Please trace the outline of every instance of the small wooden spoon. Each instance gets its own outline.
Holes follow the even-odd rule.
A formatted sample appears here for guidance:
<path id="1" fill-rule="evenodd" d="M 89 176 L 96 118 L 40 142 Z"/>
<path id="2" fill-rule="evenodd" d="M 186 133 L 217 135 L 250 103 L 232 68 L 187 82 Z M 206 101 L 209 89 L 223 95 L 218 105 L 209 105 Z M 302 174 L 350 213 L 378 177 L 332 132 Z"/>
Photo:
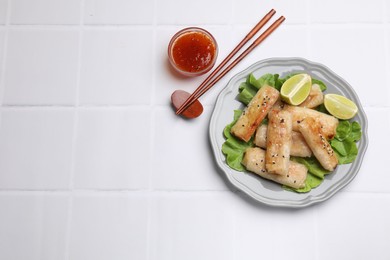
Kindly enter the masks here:
<path id="1" fill-rule="evenodd" d="M 185 110 L 181 113 L 181 115 L 187 118 L 195 118 L 201 115 L 203 111 L 203 107 L 199 100 L 196 100 Z M 171 100 L 172 104 L 176 111 L 187 99 L 188 99 L 191 94 L 185 91 L 181 90 L 177 90 L 173 92 L 171 96 Z"/>

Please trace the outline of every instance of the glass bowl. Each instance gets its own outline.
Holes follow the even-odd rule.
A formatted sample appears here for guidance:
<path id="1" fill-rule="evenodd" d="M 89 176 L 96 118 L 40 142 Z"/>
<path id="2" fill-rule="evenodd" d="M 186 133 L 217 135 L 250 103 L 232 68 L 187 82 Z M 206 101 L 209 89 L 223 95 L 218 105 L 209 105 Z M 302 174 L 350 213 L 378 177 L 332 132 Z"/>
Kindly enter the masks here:
<path id="1" fill-rule="evenodd" d="M 195 27 L 190 27 L 181 30 L 174 35 L 171 40 L 168 47 L 168 55 L 170 63 L 177 72 L 185 76 L 197 76 L 207 73 L 214 65 L 218 55 L 218 46 L 214 37 L 207 31 L 201 28 Z"/>

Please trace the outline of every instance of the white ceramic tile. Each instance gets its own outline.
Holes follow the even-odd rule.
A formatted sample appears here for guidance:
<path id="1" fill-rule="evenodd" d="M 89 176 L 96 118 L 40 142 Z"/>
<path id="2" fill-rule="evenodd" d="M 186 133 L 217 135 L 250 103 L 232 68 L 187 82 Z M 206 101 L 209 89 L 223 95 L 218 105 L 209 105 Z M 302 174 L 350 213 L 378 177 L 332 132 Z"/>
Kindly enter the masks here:
<path id="1" fill-rule="evenodd" d="M 19 259 L 42 260 L 50 260 L 52 259 L 65 260 L 66 241 L 68 210 L 68 200 L 65 196 L 55 195 L 8 195 L 2 194 L 0 197 L 0 206 L 1 210 L 0 219 L 0 259 Z"/>
<path id="2" fill-rule="evenodd" d="M 389 85 L 390 83 L 390 43 L 389 45 L 390 41 L 390 7 L 389 8 L 389 24 L 387 25 L 387 29 L 386 34 L 387 32 L 386 45 L 387 46 L 386 53 L 386 66 L 387 78 L 386 85 Z M 390 6 L 390 2 L 387 4 Z M 389 94 L 390 96 L 390 92 L 389 90 Z M 390 100 L 390 97 L 389 98 Z"/>
<path id="3" fill-rule="evenodd" d="M 147 188 L 150 171 L 150 114 L 147 110 L 135 109 L 131 110 L 127 109 L 110 109 L 84 109 L 80 110 L 78 120 L 78 128 L 76 146 L 75 171 L 75 187 L 80 188 L 113 189 L 140 189 Z"/>
<path id="4" fill-rule="evenodd" d="M 317 250 L 316 246 L 318 242 L 316 236 L 316 224 L 314 211 L 313 207 L 297 210 L 274 208 L 267 207 L 252 201 L 244 201 L 237 203 L 236 210 L 236 231 L 235 240 L 236 254 L 239 259 L 259 259 L 260 254 L 262 259 L 284 260 L 288 255 L 288 259 L 316 259 Z"/>
<path id="5" fill-rule="evenodd" d="M 236 71 L 240 71 L 248 67 L 254 63 L 261 60 L 269 58 L 278 57 L 308 57 L 308 32 L 305 27 L 286 25 L 283 24 L 278 28 L 266 39 L 255 49 L 237 66 Z M 245 34 L 250 31 L 251 27 L 249 26 L 235 26 L 234 37 L 236 39 L 242 39 Z M 258 37 L 259 36 L 255 36 L 253 40 Z M 286 43 L 288 43 L 288 47 L 287 47 Z"/>
<path id="6" fill-rule="evenodd" d="M 90 30 L 86 31 L 83 38 L 80 95 L 80 103 L 85 104 L 149 104 L 153 73 L 152 68 L 152 31 L 148 29 L 135 29 L 128 30 Z"/>
<path id="7" fill-rule="evenodd" d="M 196 77 L 183 77 L 174 72 L 169 63 L 167 52 L 168 45 L 171 38 L 177 31 L 181 30 L 185 26 L 175 26 L 173 27 L 159 27 L 157 31 L 156 42 L 154 47 L 156 55 L 156 60 L 154 67 L 156 81 L 155 96 L 155 103 L 165 105 L 170 104 L 170 97 L 173 91 L 177 89 L 185 90 L 192 93 L 211 72 L 211 71 L 207 74 Z M 229 27 L 219 26 L 203 26 L 203 28 L 209 31 L 215 38 L 219 46 L 219 51 L 217 60 L 215 67 L 226 57 L 240 40 L 239 38 L 234 44 L 231 40 L 231 30 Z M 216 96 L 225 84 L 221 84 L 221 82 L 226 83 L 228 79 L 228 75 L 215 85 L 220 87 L 211 89 L 202 99 L 206 101 L 202 104 L 213 104 Z M 216 91 L 215 89 L 220 89 Z"/>
<path id="8" fill-rule="evenodd" d="M 313 60 L 320 62 L 327 66 L 350 83 L 359 96 L 363 105 L 368 106 L 384 106 L 389 104 L 389 90 L 384 87 L 384 78 L 386 74 L 385 68 L 384 41 L 384 35 L 382 26 L 330 26 L 330 28 L 323 27 L 317 28 L 312 28 L 311 37 L 311 55 Z M 364 40 L 360 39 L 364 34 Z"/>
<path id="9" fill-rule="evenodd" d="M 390 141 L 387 137 L 390 130 L 390 109 L 386 108 L 365 108 L 368 119 L 368 148 L 359 173 L 353 181 L 346 189 L 347 191 L 370 192 L 390 192 L 390 189 L 388 183 L 390 183 L 390 177 L 387 170 L 388 154 L 384 152 L 383 147 L 390 147 Z"/>
<path id="10" fill-rule="evenodd" d="M 66 189 L 69 185 L 69 180 L 71 165 L 71 158 L 72 136 L 74 114 L 72 110 L 68 109 L 36 109 L 32 110 L 24 109 L 14 109 L 10 108 L 2 110 L 0 132 L 0 188 L 7 189 Z"/>
<path id="11" fill-rule="evenodd" d="M 3 80 L 2 80 L 4 76 L 3 63 L 4 55 L 5 35 L 6 34 L 4 29 L 0 27 L 0 64 L 0 101 L 1 99 L 2 100 L 4 84 L 3 85 Z M 1 101 L 0 102 L 1 105 Z"/>
<path id="12" fill-rule="evenodd" d="M 390 241 L 390 227 L 388 223 L 390 216 L 390 198 L 388 195 L 352 194 L 340 193 L 319 208 L 318 213 L 319 245 L 319 260 L 332 259 L 354 259 L 358 260 L 371 259 L 385 260 L 390 258 L 390 252 L 388 249 L 388 241 Z"/>
<path id="13" fill-rule="evenodd" d="M 264 27 L 265 28 L 269 26 L 274 20 L 278 19 L 282 14 L 286 19 L 285 24 L 299 24 L 306 23 L 307 19 L 307 10 L 306 5 L 307 5 L 305 0 L 291 1 L 286 0 L 278 1 L 264 1 L 260 2 L 255 0 L 247 0 L 243 1 L 238 0 L 234 0 L 234 7 L 233 11 L 234 15 L 234 20 L 232 21 L 236 24 L 253 24 L 253 26 L 266 14 L 273 8 L 276 12 L 273 17 L 273 20 L 268 22 L 268 26 Z"/>
<path id="14" fill-rule="evenodd" d="M 385 5 L 385 21 L 388 23 L 390 23 L 390 2 L 386 0 L 384 1 Z"/>
<path id="15" fill-rule="evenodd" d="M 11 5 L 10 16 L 10 23 L 13 24 L 78 24 L 80 20 L 81 0 L 13 0 Z"/>
<path id="16" fill-rule="evenodd" d="M 0 24 L 5 24 L 6 22 L 7 14 L 8 0 L 0 0 Z"/>
<path id="17" fill-rule="evenodd" d="M 4 104 L 19 104 L 23 105 L 34 104 L 74 104 L 75 98 L 77 80 L 78 48 L 78 32 L 67 30 L 56 30 L 52 29 L 46 30 L 34 30 L 16 29 L 9 32 L 8 39 L 7 58 L 5 72 L 5 83 Z"/>
<path id="18" fill-rule="evenodd" d="M 170 0 L 164 1 L 156 1 L 157 19 L 157 23 L 162 24 L 189 24 L 193 25 L 212 24 L 227 24 L 231 22 L 232 6 L 232 0 L 218 0 L 214 1 L 202 0 L 194 1 L 186 0 L 182 1 Z"/>
<path id="19" fill-rule="evenodd" d="M 356 22 L 361 23 L 368 22 L 366 23 L 382 22 L 383 18 L 382 16 L 383 2 L 382 0 L 365 1 L 363 0 L 353 0 L 341 1 L 333 0 L 327 1 L 316 0 L 312 1 L 309 1 L 310 9 L 310 18 L 311 22 L 318 23 L 350 23 Z"/>
<path id="20" fill-rule="evenodd" d="M 155 200 L 152 207 L 151 224 L 151 238 L 150 251 L 152 260 L 189 259 L 187 260 L 198 259 L 210 260 L 213 259 L 235 259 L 233 246 L 234 230 L 233 206 L 230 194 L 209 193 L 205 194 L 197 193 L 189 193 L 171 194 L 167 193 L 156 196 Z"/>
<path id="21" fill-rule="evenodd" d="M 165 107 L 163 108 L 158 108 L 155 113 L 153 156 L 152 174 L 153 178 L 153 188 L 158 189 L 199 190 L 207 190 L 211 189 L 224 190 L 229 189 L 224 182 L 225 180 L 216 167 L 209 143 L 208 128 L 210 113 L 208 106 L 199 118 L 189 121 L 175 115 L 172 109 Z"/>
<path id="22" fill-rule="evenodd" d="M 84 22 L 87 24 L 152 24 L 154 15 L 154 1 L 152 0 L 137 1 L 115 0 L 86 0 L 84 10 Z"/>
<path id="23" fill-rule="evenodd" d="M 113 259 L 117 260 L 126 259 L 146 259 L 147 245 L 147 216 L 148 202 L 146 198 L 135 195 L 127 197 L 123 196 L 99 195 L 94 197 L 90 196 L 79 196 L 74 198 L 70 231 L 71 233 L 69 255 L 69 259 L 76 260 L 94 259 L 97 260 Z"/>

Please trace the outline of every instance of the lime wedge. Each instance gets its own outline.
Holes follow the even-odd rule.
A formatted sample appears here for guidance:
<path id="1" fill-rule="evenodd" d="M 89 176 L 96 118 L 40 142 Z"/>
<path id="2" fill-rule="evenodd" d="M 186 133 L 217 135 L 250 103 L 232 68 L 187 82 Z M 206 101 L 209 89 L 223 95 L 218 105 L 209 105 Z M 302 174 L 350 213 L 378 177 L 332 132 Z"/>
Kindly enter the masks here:
<path id="1" fill-rule="evenodd" d="M 282 100 L 291 105 L 298 105 L 302 103 L 308 96 L 310 92 L 312 83 L 311 84 L 311 79 L 310 75 L 306 74 L 297 74 L 285 81 L 281 88 L 280 92 Z"/>
<path id="2" fill-rule="evenodd" d="M 329 113 L 336 117 L 340 119 L 344 119 L 345 120 L 353 118 L 357 113 L 358 109 L 355 103 L 351 100 L 343 96 L 335 94 L 326 94 L 324 98 L 324 104 Z"/>

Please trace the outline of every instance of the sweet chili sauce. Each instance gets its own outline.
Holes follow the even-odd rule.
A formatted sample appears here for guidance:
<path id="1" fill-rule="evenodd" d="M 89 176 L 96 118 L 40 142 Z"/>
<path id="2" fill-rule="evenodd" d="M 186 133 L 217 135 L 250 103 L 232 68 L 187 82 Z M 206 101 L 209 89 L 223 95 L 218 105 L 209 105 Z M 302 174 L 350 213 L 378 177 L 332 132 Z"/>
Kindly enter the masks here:
<path id="1" fill-rule="evenodd" d="M 202 74 L 206 72 L 211 69 L 215 62 L 217 53 L 217 48 L 215 40 L 213 37 L 202 30 L 194 29 L 195 30 L 190 30 L 179 35 L 171 42 L 170 53 L 171 63 L 180 71 L 188 72 L 190 74 Z"/>

